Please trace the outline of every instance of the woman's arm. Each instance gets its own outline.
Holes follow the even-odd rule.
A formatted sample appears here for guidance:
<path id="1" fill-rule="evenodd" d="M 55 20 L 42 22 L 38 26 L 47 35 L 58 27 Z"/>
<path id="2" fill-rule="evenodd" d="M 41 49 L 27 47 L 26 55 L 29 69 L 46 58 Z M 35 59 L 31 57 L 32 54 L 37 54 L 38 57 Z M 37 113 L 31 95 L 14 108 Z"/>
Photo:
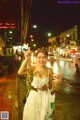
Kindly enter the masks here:
<path id="1" fill-rule="evenodd" d="M 50 69 L 50 75 L 49 79 L 50 77 L 49 82 L 49 88 L 52 95 L 54 94 L 53 85 L 53 71 L 54 70 Z"/>
<path id="2" fill-rule="evenodd" d="M 18 71 L 18 75 L 23 75 L 28 73 L 25 72 L 27 72 L 26 68 L 27 64 L 27 60 L 25 59 L 22 63 Z"/>
<path id="3" fill-rule="evenodd" d="M 52 89 L 53 77 L 53 71 L 50 67 L 49 69 L 49 89 Z"/>
<path id="4" fill-rule="evenodd" d="M 31 65 L 31 51 L 27 50 L 24 54 L 24 58 L 25 58 L 20 67 L 18 71 L 18 75 L 26 75 L 28 70 Z M 28 67 L 28 68 L 27 69 L 27 67 Z"/>

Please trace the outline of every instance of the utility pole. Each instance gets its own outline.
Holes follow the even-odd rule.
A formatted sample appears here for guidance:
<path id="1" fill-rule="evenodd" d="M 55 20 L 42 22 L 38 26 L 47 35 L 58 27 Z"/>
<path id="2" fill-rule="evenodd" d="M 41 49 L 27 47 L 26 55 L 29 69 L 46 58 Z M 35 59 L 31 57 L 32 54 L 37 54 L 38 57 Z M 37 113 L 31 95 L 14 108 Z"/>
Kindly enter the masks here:
<path id="1" fill-rule="evenodd" d="M 21 0 L 21 46 L 23 42 L 23 0 Z"/>
<path id="2" fill-rule="evenodd" d="M 28 29 L 28 25 L 30 13 L 30 9 L 32 1 L 33 0 L 24 0 L 26 1 L 22 0 L 21 1 L 21 44 L 25 42 L 26 42 L 27 31 Z M 24 5 L 25 3 L 25 7 Z M 25 8 L 27 9 L 24 9 Z"/>
<path id="3" fill-rule="evenodd" d="M 30 12 L 31 1 L 33 0 L 20 0 L 20 22 L 19 20 L 20 24 L 20 35 L 21 47 L 26 40 L 27 33 L 28 27 L 28 25 Z M 25 99 L 26 93 L 26 83 L 24 82 L 26 82 L 25 78 L 19 78 L 18 85 L 18 114 L 19 120 L 22 120 L 23 113 L 22 115 L 23 111 L 24 105 L 23 102 L 24 97 Z M 23 81 L 22 83 L 22 79 L 24 79 Z M 23 92 L 24 89 L 24 94 Z M 22 53 L 22 50 L 21 51 Z"/>

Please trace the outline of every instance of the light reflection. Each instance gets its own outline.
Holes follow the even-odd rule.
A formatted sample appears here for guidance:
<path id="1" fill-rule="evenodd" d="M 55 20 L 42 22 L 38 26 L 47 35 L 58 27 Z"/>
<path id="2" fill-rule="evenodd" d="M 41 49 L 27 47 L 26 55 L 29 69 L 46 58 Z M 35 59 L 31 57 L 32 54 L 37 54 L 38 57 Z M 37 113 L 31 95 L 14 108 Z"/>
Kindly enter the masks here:
<path id="1" fill-rule="evenodd" d="M 59 63 L 61 67 L 64 67 L 65 62 L 64 61 L 60 61 L 60 63 Z"/>
<path id="2" fill-rule="evenodd" d="M 54 75 L 55 76 L 59 77 L 60 75 L 61 77 L 61 73 L 59 63 L 56 61 L 52 64 L 48 61 L 46 65 L 47 67 L 52 68 Z"/>
<path id="3" fill-rule="evenodd" d="M 46 65 L 47 67 L 51 68 L 51 66 L 50 62 L 47 62 Z"/>
<path id="4" fill-rule="evenodd" d="M 65 93 L 70 94 L 71 92 L 71 91 L 70 87 L 67 86 L 66 88 L 66 85 L 63 89 Z"/>
<path id="5" fill-rule="evenodd" d="M 58 66 L 57 62 L 54 62 L 53 69 L 54 74 L 58 74 Z"/>
<path id="6" fill-rule="evenodd" d="M 11 99 L 13 97 L 10 95 L 8 95 L 8 98 Z"/>

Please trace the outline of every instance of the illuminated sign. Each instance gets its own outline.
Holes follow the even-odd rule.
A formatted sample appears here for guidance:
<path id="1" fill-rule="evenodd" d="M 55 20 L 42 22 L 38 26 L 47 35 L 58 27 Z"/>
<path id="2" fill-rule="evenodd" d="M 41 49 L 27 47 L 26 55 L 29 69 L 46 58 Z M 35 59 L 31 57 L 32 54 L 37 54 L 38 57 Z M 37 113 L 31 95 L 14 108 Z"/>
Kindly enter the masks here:
<path id="1" fill-rule="evenodd" d="M 0 29 L 9 29 L 7 28 L 15 29 L 16 28 L 16 24 L 14 23 L 4 23 L 0 22 Z"/>

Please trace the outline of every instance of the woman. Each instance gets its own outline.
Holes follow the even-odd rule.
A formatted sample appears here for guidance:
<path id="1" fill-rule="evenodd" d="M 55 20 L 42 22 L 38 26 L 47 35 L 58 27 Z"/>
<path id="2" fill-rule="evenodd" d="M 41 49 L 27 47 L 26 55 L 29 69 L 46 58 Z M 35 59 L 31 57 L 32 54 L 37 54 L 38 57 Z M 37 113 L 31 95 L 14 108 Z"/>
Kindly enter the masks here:
<path id="1" fill-rule="evenodd" d="M 52 85 L 53 73 L 52 69 L 47 67 L 46 65 L 47 59 L 47 53 L 44 51 L 38 51 L 36 55 L 36 66 L 34 67 L 31 66 L 29 70 L 29 68 L 25 69 L 26 64 L 28 64 L 29 59 L 30 58 L 26 56 L 25 60 L 24 61 L 18 71 L 18 74 L 24 74 L 24 75 L 28 73 L 30 69 L 31 71 L 32 69 L 33 76 L 33 80 L 31 82 L 31 89 L 27 98 L 27 100 L 24 107 L 23 116 L 23 120 L 49 120 L 49 118 L 46 118 L 46 117 L 48 110 L 48 101 L 49 97 L 50 89 L 52 89 Z"/>

